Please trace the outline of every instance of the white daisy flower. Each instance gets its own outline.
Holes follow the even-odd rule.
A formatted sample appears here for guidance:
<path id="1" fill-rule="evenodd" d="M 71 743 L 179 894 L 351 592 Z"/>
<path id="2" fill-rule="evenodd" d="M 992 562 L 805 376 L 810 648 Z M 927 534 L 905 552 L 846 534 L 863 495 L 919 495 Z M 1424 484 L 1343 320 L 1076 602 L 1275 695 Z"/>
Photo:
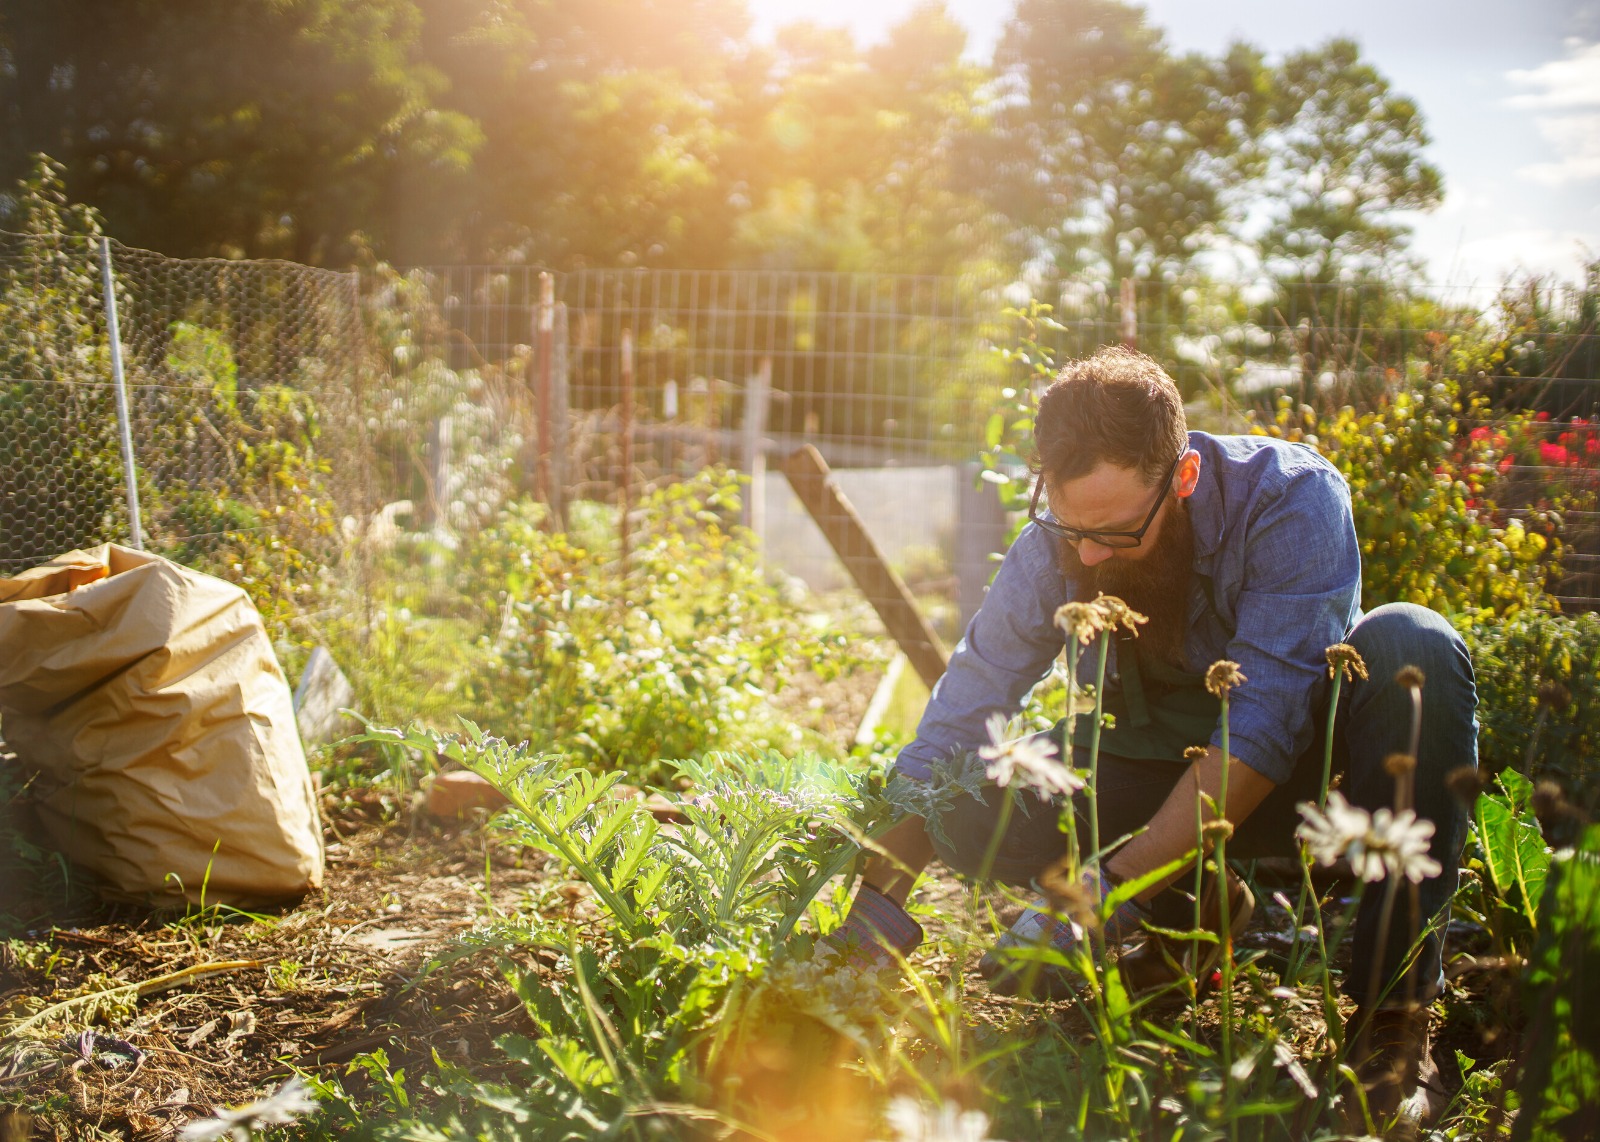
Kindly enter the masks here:
<path id="1" fill-rule="evenodd" d="M 1312 802 L 1303 802 L 1297 807 L 1305 822 L 1297 828 L 1296 835 L 1305 841 L 1314 859 L 1324 866 L 1330 866 L 1346 853 L 1352 842 L 1366 835 L 1371 827 L 1371 819 L 1366 810 L 1351 806 L 1338 791 L 1330 791 L 1327 798 L 1326 813 L 1320 812 Z"/>
<path id="2" fill-rule="evenodd" d="M 298 1076 L 287 1082 L 269 1097 L 233 1110 L 219 1109 L 213 1118 L 195 1120 L 185 1125 L 179 1136 L 182 1142 L 213 1142 L 230 1133 L 237 1142 L 247 1142 L 254 1132 L 264 1126 L 290 1124 L 303 1115 L 314 1113 L 319 1109 L 317 1102 L 307 1095 L 304 1082 Z"/>
<path id="3" fill-rule="evenodd" d="M 996 1142 L 988 1138 L 989 1117 L 981 1111 L 963 1111 L 955 1103 L 947 1103 L 936 1109 L 926 1106 L 914 1097 L 902 1096 L 892 1100 L 887 1113 L 888 1122 L 895 1130 L 898 1142 Z"/>
<path id="4" fill-rule="evenodd" d="M 1054 742 L 1039 734 L 1006 740 L 1008 722 L 1000 713 L 994 713 L 987 719 L 986 727 L 992 743 L 978 749 L 979 756 L 989 763 L 986 770 L 987 777 L 1001 787 L 1031 788 L 1047 800 L 1059 796 L 1069 796 L 1084 787 L 1084 780 L 1074 771 L 1056 761 L 1058 750 Z"/>
<path id="5" fill-rule="evenodd" d="M 1314 859 L 1327 867 L 1343 856 L 1348 858 L 1356 876 L 1370 884 L 1394 873 L 1416 883 L 1440 874 L 1442 866 L 1428 855 L 1429 843 L 1436 829 L 1433 822 L 1418 818 L 1410 808 L 1396 813 L 1384 807 L 1372 814 L 1348 804 L 1339 792 L 1329 792 L 1326 815 L 1308 801 L 1298 807 L 1305 820 L 1295 834 L 1305 841 Z"/>
<path id="6" fill-rule="evenodd" d="M 1364 840 L 1368 855 L 1377 854 L 1385 870 L 1419 884 L 1424 880 L 1437 876 L 1442 870 L 1441 865 L 1427 854 L 1436 827 L 1432 821 L 1418 818 L 1413 810 L 1407 809 L 1394 813 L 1384 807 L 1374 812 L 1371 831 Z M 1369 875 L 1367 880 L 1379 879 Z"/>

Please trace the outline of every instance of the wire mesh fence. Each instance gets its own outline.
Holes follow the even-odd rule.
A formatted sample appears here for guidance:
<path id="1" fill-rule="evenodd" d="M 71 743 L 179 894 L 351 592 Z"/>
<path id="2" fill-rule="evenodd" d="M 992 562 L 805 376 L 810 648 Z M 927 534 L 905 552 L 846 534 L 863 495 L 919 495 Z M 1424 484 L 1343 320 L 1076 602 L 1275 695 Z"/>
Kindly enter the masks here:
<path id="1" fill-rule="evenodd" d="M 0 239 L 0 386 L 5 386 L 0 430 L 0 571 L 14 572 L 74 547 L 141 536 L 145 545 L 187 561 L 231 535 L 294 526 L 331 533 L 320 521 L 294 518 L 305 505 L 286 499 L 283 475 L 290 463 L 313 475 L 322 507 L 332 518 L 366 513 L 370 479 L 362 394 L 362 336 L 356 276 L 272 261 L 176 260 L 85 236 L 5 236 Z M 119 386 L 125 398 L 130 457 L 124 458 L 117 403 Z M 115 355 L 107 320 L 113 311 L 120 329 Z M 129 500 L 138 502 L 140 529 L 134 529 Z"/>
<path id="2" fill-rule="evenodd" d="M 520 265 L 339 273 L 276 262 L 180 261 L 110 243 L 110 277 L 119 315 L 136 488 L 149 545 L 188 560 L 238 536 L 300 527 L 305 551 L 335 560 L 361 539 L 405 529 L 441 540 L 482 525 L 517 494 L 546 500 L 559 520 L 580 503 L 613 512 L 626 545 L 630 504 L 642 488 L 725 464 L 747 473 L 746 519 L 777 552 L 813 521 L 777 470 L 806 445 L 834 470 L 901 472 L 853 505 L 866 530 L 901 571 L 924 551 L 922 579 L 975 606 L 1005 528 L 968 465 L 991 440 L 991 408 L 1015 375 L 995 351 L 1013 342 L 1023 295 L 957 278 L 757 271 L 588 270 L 556 275 Z M 1575 606 L 1600 593 L 1600 516 L 1593 501 L 1600 448 L 1592 423 L 1600 373 L 1595 280 L 1580 288 L 1412 293 L 1381 285 L 1296 286 L 1279 283 L 1131 282 L 1118 289 L 1077 281 L 1053 288 L 1043 342 L 1060 361 L 1120 342 L 1154 354 L 1179 382 L 1199 424 L 1234 431 L 1281 394 L 1307 407 L 1369 406 L 1407 384 L 1452 378 L 1491 402 L 1460 430 L 1497 432 L 1512 412 L 1545 417 L 1498 477 L 1496 497 L 1508 506 L 1565 505 L 1568 549 L 1558 594 Z M 98 243 L 84 237 L 0 235 L 0 572 L 14 572 L 68 548 L 131 535 Z M 923 488 L 908 502 L 895 488 Z"/>

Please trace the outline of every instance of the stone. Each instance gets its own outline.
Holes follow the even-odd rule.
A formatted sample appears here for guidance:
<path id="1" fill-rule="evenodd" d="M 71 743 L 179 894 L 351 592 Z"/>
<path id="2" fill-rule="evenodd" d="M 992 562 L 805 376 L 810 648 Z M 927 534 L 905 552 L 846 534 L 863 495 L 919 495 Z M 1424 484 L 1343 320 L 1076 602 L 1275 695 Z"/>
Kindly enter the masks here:
<path id="1" fill-rule="evenodd" d="M 458 818 L 466 815 L 469 810 L 481 808 L 493 813 L 509 804 L 508 799 L 487 780 L 475 773 L 461 770 L 441 772 L 435 776 L 428 792 L 428 812 L 437 818 Z"/>
<path id="2" fill-rule="evenodd" d="M 312 651 L 293 697 L 293 706 L 302 741 L 308 745 L 323 744 L 353 731 L 355 721 L 341 711 L 352 706 L 354 701 L 353 687 L 326 649 L 320 646 Z"/>

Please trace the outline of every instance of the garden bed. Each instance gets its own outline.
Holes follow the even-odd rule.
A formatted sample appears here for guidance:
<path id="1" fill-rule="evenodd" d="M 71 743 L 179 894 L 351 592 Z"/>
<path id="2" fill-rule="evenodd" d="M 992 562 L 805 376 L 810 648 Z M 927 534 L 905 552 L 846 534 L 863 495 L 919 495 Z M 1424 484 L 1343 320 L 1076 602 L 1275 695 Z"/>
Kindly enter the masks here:
<path id="1" fill-rule="evenodd" d="M 0 974 L 0 1010 L 32 996 L 59 1001 L 78 993 L 159 977 L 217 961 L 253 963 L 143 997 L 134 1010 L 96 1029 L 128 1042 L 144 1055 L 136 1070 L 117 1052 L 90 1049 L 97 1062 L 70 1071 L 71 1054 L 34 1049 L 26 1062 L 42 1074 L 7 1078 L 0 1097 L 34 1112 L 34 1137 L 169 1140 L 186 1121 L 261 1096 L 296 1071 L 341 1081 L 353 1100 L 393 1109 L 398 1096 L 424 1117 L 436 1096 L 417 1080 L 444 1064 L 488 1083 L 501 1078 L 507 1059 L 494 1041 L 509 1032 L 534 1038 L 536 1028 L 500 969 L 503 954 L 549 978 L 557 959 L 535 949 L 475 953 L 439 962 L 465 936 L 519 910 L 584 925 L 594 914 L 586 886 L 561 879 L 554 861 L 536 850 L 508 848 L 480 824 L 450 825 L 422 815 L 389 815 L 372 793 L 327 803 L 328 873 L 324 889 L 281 916 L 224 920 L 215 913 L 165 920 L 148 916 L 79 915 L 79 927 L 46 927 L 4 946 Z M 979 1049 L 1000 1040 L 1060 1036 L 1087 1043 L 1096 1032 L 1071 1002 L 1038 1002 L 994 996 L 977 976 L 975 953 L 951 955 L 945 928 L 971 923 L 974 914 L 1007 925 L 1019 906 L 1000 892 L 975 899 L 970 886 L 935 865 L 914 901 L 929 938 L 912 961 L 926 979 L 941 987 L 960 972 L 962 1033 Z M 1486 1044 L 1474 1023 L 1490 1000 L 1479 976 L 1458 980 L 1447 1003 L 1435 1007 L 1436 1055 L 1451 1093 L 1460 1085 L 1455 1050 L 1480 1060 L 1506 1051 L 1510 1036 Z M 1288 912 L 1271 898 L 1272 877 L 1261 869 L 1261 903 L 1239 953 L 1282 954 L 1293 932 Z M 1283 1008 L 1297 1052 L 1309 1060 L 1321 1045 L 1323 1026 L 1317 988 L 1304 985 Z M 1481 951 L 1482 934 L 1460 926 L 1452 933 L 1450 953 Z M 1182 1014 L 1182 1005 L 1167 1003 L 1142 1013 L 1156 1025 Z M 1234 1011 L 1248 1013 L 1259 1000 L 1241 976 Z M 1218 1011 L 1216 998 L 1205 1000 L 1202 1029 L 1216 1037 Z M 979 1093 L 952 1088 L 942 1093 L 967 1101 Z"/>

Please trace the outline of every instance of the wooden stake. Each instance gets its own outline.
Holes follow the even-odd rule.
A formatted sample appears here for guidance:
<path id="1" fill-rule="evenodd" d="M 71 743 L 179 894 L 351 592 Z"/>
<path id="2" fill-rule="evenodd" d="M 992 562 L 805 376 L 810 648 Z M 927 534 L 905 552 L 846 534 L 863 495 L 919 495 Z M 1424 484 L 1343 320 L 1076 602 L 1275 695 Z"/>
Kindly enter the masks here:
<path id="1" fill-rule="evenodd" d="M 808 444 L 790 455 L 784 468 L 790 484 L 884 624 L 924 683 L 931 689 L 947 668 L 948 654 L 898 574 L 889 565 L 866 530 L 858 514 L 831 478 L 828 465 L 816 448 Z"/>

